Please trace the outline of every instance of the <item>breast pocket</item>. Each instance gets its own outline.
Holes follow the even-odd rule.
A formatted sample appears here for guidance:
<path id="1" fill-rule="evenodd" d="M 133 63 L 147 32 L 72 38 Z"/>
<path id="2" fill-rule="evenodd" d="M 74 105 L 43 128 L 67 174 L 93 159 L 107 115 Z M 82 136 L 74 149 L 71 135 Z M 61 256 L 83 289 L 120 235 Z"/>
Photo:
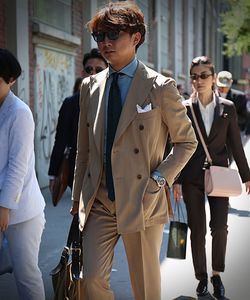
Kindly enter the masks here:
<path id="1" fill-rule="evenodd" d="M 150 111 L 141 113 L 137 113 L 136 120 L 145 120 L 156 117 L 159 115 L 160 117 L 160 110 L 159 108 L 155 108 L 151 110 Z"/>

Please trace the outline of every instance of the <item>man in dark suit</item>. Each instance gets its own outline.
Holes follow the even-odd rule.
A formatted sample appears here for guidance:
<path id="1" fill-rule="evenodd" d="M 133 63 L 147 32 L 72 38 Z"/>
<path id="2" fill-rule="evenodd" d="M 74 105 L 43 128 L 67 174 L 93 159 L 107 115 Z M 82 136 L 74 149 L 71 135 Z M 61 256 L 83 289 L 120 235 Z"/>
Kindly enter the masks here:
<path id="1" fill-rule="evenodd" d="M 245 132 L 249 132 L 250 128 L 248 128 L 249 120 L 250 116 L 247 110 L 247 99 L 244 93 L 238 90 L 232 89 L 231 87 L 233 82 L 232 75 L 230 72 L 226 71 L 222 71 L 218 73 L 216 82 L 219 92 L 220 96 L 227 99 L 232 101 L 235 105 L 238 119 L 238 124 L 241 131 Z"/>
<path id="2" fill-rule="evenodd" d="M 77 136 L 78 129 L 79 109 L 79 99 L 80 93 L 78 89 L 72 96 L 68 97 L 64 100 L 59 112 L 58 122 L 57 126 L 56 131 L 55 141 L 51 156 L 49 169 L 48 173 L 50 177 L 49 187 L 51 192 L 52 192 L 59 169 L 63 159 L 66 147 L 70 147 L 69 161 L 70 165 L 70 169 L 68 182 L 68 186 L 72 189 L 75 161 L 76 154 Z M 97 73 L 103 70 L 107 67 L 107 62 L 100 53 L 98 49 L 94 48 L 89 52 L 85 54 L 83 60 L 83 66 L 82 77 L 84 78 Z"/>

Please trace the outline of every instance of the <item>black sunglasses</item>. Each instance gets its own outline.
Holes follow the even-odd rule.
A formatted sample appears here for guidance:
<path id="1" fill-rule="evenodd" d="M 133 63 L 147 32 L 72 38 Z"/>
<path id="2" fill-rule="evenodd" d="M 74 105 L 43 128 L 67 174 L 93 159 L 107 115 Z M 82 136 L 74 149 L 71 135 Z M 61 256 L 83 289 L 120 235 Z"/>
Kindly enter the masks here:
<path id="1" fill-rule="evenodd" d="M 91 66 L 87 66 L 85 69 L 86 73 L 90 74 L 94 73 L 92 72 L 98 73 L 104 70 L 102 67 L 98 67 L 98 66 L 94 68 Z"/>
<path id="2" fill-rule="evenodd" d="M 105 38 L 106 35 L 109 40 L 117 40 L 119 37 L 120 31 L 110 31 L 106 32 L 93 32 L 92 35 L 95 41 L 98 42 L 102 42 L 106 39 Z"/>
<path id="3" fill-rule="evenodd" d="M 210 74 L 204 74 L 206 73 L 199 75 L 198 74 L 194 74 L 190 75 L 190 78 L 194 81 L 198 80 L 200 78 L 203 80 L 209 78 L 207 77 L 214 75 L 212 73 Z"/>

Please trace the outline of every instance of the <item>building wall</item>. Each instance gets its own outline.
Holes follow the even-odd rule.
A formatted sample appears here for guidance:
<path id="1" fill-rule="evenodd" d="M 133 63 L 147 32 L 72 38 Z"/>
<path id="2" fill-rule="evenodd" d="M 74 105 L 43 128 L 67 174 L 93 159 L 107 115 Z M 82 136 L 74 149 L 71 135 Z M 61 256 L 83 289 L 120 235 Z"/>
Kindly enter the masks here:
<path id="1" fill-rule="evenodd" d="M 0 47 L 5 47 L 5 8 L 4 1 L 0 1 Z"/>
<path id="2" fill-rule="evenodd" d="M 70 7 L 71 16 L 70 23 L 70 31 L 61 29 L 47 22 L 42 21 L 35 17 L 35 4 L 42 0 L 0 0 L 0 47 L 7 47 L 15 54 L 20 61 L 24 71 L 13 90 L 31 107 L 36 125 L 35 140 L 36 162 L 37 174 L 41 188 L 48 185 L 47 171 L 51 152 L 53 146 L 59 109 L 65 97 L 71 95 L 75 78 L 81 75 L 83 54 L 92 48 L 97 46 L 87 29 L 85 25 L 100 7 L 110 1 L 106 0 L 72 0 L 58 1 L 61 5 L 67 3 Z M 139 48 L 137 57 L 149 66 L 166 75 L 175 78 L 177 83 L 181 83 L 187 91 L 191 91 L 189 76 L 189 67 L 193 57 L 201 55 L 209 55 L 215 63 L 217 71 L 223 69 L 226 60 L 229 69 L 234 74 L 241 77 L 240 58 L 223 60 L 222 49 L 223 38 L 218 30 L 220 1 L 214 0 L 137 0 L 136 2 L 143 11 L 148 28 L 145 43 Z M 60 11 L 51 6 L 55 18 L 61 18 Z M 51 2 L 44 0 L 49 5 L 54 5 L 55 1 Z"/>

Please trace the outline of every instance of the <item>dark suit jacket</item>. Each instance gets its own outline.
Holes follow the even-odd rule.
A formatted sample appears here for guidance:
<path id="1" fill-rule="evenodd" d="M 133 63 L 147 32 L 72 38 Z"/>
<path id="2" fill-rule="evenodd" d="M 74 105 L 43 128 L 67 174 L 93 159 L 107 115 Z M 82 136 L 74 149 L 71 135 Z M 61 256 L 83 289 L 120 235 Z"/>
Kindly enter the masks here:
<path id="1" fill-rule="evenodd" d="M 197 100 L 193 100 L 193 106 L 198 123 L 214 165 L 223 166 L 228 166 L 229 153 L 228 152 L 228 147 L 230 147 L 233 157 L 238 167 L 242 182 L 250 181 L 250 172 L 242 144 L 239 129 L 237 122 L 237 116 L 234 104 L 230 101 L 216 96 L 216 105 L 214 113 L 214 118 L 209 136 L 207 136 L 204 124 Z M 179 183 L 194 183 L 203 185 L 204 181 L 204 173 L 203 166 L 206 157 L 193 120 L 190 108 L 190 99 L 183 102 L 187 108 L 189 118 L 192 120 L 193 126 L 195 129 L 196 135 L 198 142 L 198 146 L 195 152 L 187 164 L 182 171 L 177 181 Z"/>
<path id="2" fill-rule="evenodd" d="M 68 184 L 68 186 L 72 188 L 73 182 L 74 170 L 76 154 L 77 140 L 78 125 L 79 113 L 79 92 L 72 96 L 65 99 L 60 109 L 56 131 L 55 141 L 51 156 L 49 170 L 48 174 L 51 175 L 57 176 L 59 169 L 61 163 L 63 158 L 64 152 L 66 146 L 70 146 L 71 150 L 69 158 L 70 166 L 70 174 Z"/>
<path id="3" fill-rule="evenodd" d="M 243 92 L 232 89 L 230 89 L 227 94 L 226 99 L 230 100 L 235 104 L 238 120 L 238 124 L 240 128 L 241 131 L 244 131 L 247 124 L 247 121 L 249 117 L 247 109 L 247 99 Z"/>

